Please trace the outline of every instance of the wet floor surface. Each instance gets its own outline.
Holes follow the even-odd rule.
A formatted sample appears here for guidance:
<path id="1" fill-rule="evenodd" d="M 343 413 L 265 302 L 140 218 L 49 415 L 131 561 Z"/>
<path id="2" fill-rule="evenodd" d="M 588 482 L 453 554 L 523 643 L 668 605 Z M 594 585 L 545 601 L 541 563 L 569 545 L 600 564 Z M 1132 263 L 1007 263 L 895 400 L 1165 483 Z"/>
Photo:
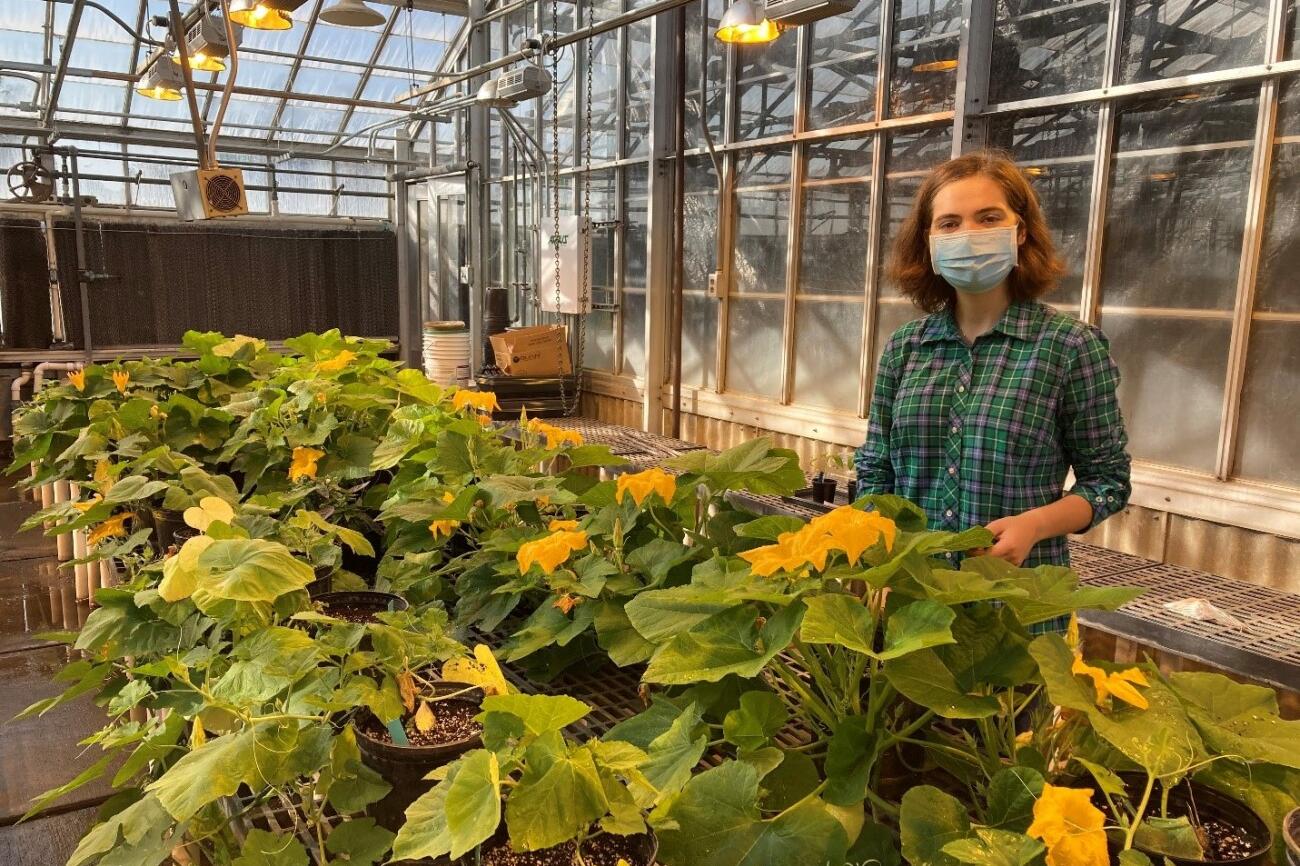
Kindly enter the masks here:
<path id="1" fill-rule="evenodd" d="M 105 779 L 90 783 L 52 806 L 54 813 L 19 824 L 17 820 L 30 806 L 33 798 L 66 782 L 96 761 L 99 751 L 77 743 L 106 723 L 105 715 L 86 696 L 54 709 L 41 718 L 10 721 L 22 709 L 63 689 L 52 677 L 78 654 L 43 634 L 77 629 L 89 613 L 89 604 L 76 601 L 72 571 L 57 568 L 54 542 L 35 531 L 18 533 L 18 526 L 38 509 L 34 503 L 23 501 L 9 483 L 0 481 L 0 863 L 4 866 L 57 866 L 66 862 L 110 791 Z"/>

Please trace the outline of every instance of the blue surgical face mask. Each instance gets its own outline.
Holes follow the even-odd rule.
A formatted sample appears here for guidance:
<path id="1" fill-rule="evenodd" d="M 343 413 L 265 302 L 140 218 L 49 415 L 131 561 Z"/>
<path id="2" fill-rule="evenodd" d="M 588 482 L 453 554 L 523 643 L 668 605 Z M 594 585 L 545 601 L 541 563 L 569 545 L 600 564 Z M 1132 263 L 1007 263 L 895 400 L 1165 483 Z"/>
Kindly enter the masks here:
<path id="1" fill-rule="evenodd" d="M 933 271 L 941 276 L 958 291 L 970 293 L 984 293 L 1000 285 L 1018 262 L 1018 225 L 943 234 L 930 233 L 929 242 Z"/>

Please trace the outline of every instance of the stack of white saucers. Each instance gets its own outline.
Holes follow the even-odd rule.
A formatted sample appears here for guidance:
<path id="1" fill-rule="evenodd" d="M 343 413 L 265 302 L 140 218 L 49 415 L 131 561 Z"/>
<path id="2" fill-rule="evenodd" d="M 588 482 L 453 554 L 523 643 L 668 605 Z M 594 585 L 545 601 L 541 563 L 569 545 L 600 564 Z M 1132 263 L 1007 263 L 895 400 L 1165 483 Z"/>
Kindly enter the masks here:
<path id="1" fill-rule="evenodd" d="M 464 322 L 458 321 L 425 322 L 423 333 L 423 358 L 425 372 L 429 379 L 441 385 L 465 385 L 470 375 L 470 333 Z"/>

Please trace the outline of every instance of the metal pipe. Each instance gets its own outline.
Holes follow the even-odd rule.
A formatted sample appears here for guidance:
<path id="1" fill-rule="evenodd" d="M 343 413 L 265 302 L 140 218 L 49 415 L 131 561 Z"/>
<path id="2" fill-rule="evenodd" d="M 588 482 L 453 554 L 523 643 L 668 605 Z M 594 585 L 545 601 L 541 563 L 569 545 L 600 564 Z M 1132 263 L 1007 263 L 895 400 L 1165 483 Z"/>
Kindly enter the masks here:
<path id="1" fill-rule="evenodd" d="M 73 147 L 69 149 L 72 163 L 73 213 L 77 264 L 83 334 L 83 348 L 87 363 L 93 362 L 93 344 L 90 320 L 89 287 L 87 277 L 88 272 L 85 248 L 84 230 L 77 150 Z"/>
<path id="2" fill-rule="evenodd" d="M 46 371 L 72 372 L 80 369 L 85 365 L 81 362 L 64 362 L 46 361 L 36 365 L 33 371 L 33 395 L 37 394 L 43 386 Z"/>
<path id="3" fill-rule="evenodd" d="M 93 0 L 84 0 L 84 5 L 96 9 L 118 25 L 135 39 L 145 44 L 157 47 L 162 47 L 164 43 L 145 36 L 138 32 L 109 8 Z M 77 0 L 46 0 L 52 3 L 76 4 Z"/>
<path id="4" fill-rule="evenodd" d="M 463 174 L 477 168 L 477 164 L 472 161 L 435 166 L 425 169 L 418 169 L 407 171 L 390 173 L 387 179 L 391 181 L 405 181 L 438 179 Z"/>
<path id="5" fill-rule="evenodd" d="M 179 64 L 186 87 L 186 94 L 193 131 L 199 156 L 200 169 L 209 169 L 213 167 L 210 161 L 204 126 L 198 107 L 193 74 L 190 65 L 184 22 L 180 13 L 177 0 L 169 0 L 170 11 L 169 20 L 172 36 L 180 56 Z M 159 55 L 154 59 L 154 63 L 163 63 L 172 61 L 164 55 Z M 227 81 L 227 91 L 231 82 Z"/>
<path id="6" fill-rule="evenodd" d="M 63 45 L 58 64 L 41 120 L 44 125 L 49 125 L 57 109 L 58 101 L 65 77 L 68 73 L 69 65 L 86 0 L 73 0 L 73 8 L 70 13 Z"/>
<path id="7" fill-rule="evenodd" d="M 10 390 L 11 398 L 11 403 L 15 406 L 21 402 L 21 395 L 23 386 L 28 382 L 32 380 L 32 370 L 24 370 L 12 381 Z"/>
<path id="8" fill-rule="evenodd" d="M 672 401 L 671 434 L 675 439 L 681 437 L 681 410 L 684 292 L 684 222 L 686 65 L 686 10 L 678 7 L 675 16 L 677 74 L 676 78 L 675 131 L 673 217 L 672 314 L 670 344 L 673 348 L 671 363 Z"/>

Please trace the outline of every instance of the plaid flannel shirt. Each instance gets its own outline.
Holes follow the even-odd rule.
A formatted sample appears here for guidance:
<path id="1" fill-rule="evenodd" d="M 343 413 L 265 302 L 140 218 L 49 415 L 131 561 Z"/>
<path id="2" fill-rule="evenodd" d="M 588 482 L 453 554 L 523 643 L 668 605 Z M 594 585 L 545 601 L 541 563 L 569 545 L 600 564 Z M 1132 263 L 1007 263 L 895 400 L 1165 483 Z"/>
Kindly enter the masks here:
<path id="1" fill-rule="evenodd" d="M 1013 303 L 990 331 L 968 346 L 949 310 L 906 324 L 895 332 L 880 357 L 865 443 L 855 453 L 860 492 L 899 494 L 922 506 L 933 528 L 957 530 L 1050 504 L 1062 497 L 1067 473 L 1073 467 L 1076 482 L 1069 492 L 1086 498 L 1093 510 L 1092 526 L 1125 507 L 1131 491 L 1127 439 L 1116 395 L 1119 374 L 1102 331 L 1033 301 Z M 1036 544 L 1024 563 L 1070 565 L 1067 538 L 1058 536 Z M 1033 631 L 1056 630 L 1062 623 L 1051 622 Z"/>

